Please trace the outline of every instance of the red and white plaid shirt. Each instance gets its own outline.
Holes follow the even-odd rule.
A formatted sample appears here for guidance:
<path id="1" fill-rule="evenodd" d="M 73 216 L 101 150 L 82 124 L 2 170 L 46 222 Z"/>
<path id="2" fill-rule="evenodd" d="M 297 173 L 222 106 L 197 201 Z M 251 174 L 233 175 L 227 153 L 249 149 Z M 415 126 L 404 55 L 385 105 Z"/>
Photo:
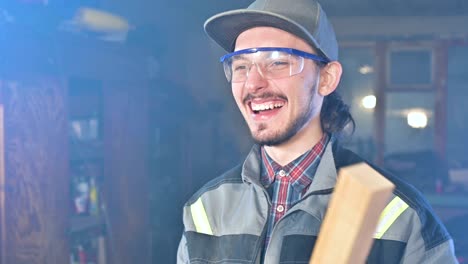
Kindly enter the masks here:
<path id="1" fill-rule="evenodd" d="M 322 138 L 313 148 L 285 166 L 281 166 L 270 158 L 263 147 L 261 148 L 262 164 L 261 182 L 269 192 L 272 204 L 269 217 L 265 244 L 265 250 L 268 246 L 274 225 L 285 215 L 292 205 L 301 199 L 308 189 L 311 183 L 321 159 L 321 157 L 329 138 L 326 133 Z"/>

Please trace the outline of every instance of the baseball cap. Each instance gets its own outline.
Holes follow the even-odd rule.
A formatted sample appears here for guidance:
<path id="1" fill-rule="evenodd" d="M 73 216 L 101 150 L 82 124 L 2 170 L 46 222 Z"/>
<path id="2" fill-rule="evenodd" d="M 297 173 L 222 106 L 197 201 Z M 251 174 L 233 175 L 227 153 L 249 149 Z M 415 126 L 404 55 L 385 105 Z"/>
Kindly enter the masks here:
<path id="1" fill-rule="evenodd" d="M 206 21 L 204 25 L 205 33 L 225 50 L 229 52 L 233 51 L 237 37 L 244 31 L 254 27 L 274 27 L 291 33 L 303 39 L 325 57 L 332 61 L 338 60 L 338 46 L 334 30 L 325 13 L 318 2 L 314 0 L 257 0 L 245 9 L 240 9 L 223 12 L 213 16 Z"/>

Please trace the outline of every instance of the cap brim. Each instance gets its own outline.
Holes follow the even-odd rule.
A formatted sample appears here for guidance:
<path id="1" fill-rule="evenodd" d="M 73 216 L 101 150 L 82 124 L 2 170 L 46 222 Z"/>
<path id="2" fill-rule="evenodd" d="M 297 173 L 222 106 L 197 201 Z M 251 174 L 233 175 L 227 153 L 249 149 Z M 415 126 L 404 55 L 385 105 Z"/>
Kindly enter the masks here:
<path id="1" fill-rule="evenodd" d="M 303 39 L 323 55 L 328 56 L 324 54 L 317 42 L 309 33 L 306 29 L 292 20 L 277 14 L 265 11 L 243 9 L 220 13 L 210 18 L 204 24 L 205 32 L 219 45 L 226 51 L 230 52 L 234 50 L 236 39 L 242 32 L 251 28 L 265 26 L 278 28 L 291 33 Z"/>

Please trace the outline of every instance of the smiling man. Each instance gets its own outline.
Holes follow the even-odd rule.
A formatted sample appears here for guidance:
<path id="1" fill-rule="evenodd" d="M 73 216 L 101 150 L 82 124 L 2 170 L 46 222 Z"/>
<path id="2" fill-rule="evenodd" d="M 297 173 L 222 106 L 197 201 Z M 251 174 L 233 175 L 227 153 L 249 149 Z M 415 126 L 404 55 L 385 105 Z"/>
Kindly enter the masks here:
<path id="1" fill-rule="evenodd" d="M 317 56 L 312 48 L 307 42 L 292 34 L 283 30 L 271 27 L 254 27 L 241 32 L 236 41 L 235 52 L 227 55 L 222 58 L 227 77 L 232 82 L 232 91 L 237 104 L 247 123 L 256 142 L 265 148 L 268 155 L 281 165 L 285 165 L 303 154 L 319 141 L 324 135 L 320 120 L 320 113 L 324 96 L 328 95 L 334 91 L 338 83 L 341 73 L 341 65 L 335 61 L 324 66 L 328 59 Z M 344 118 L 350 118 L 348 113 Z"/>
<path id="2" fill-rule="evenodd" d="M 338 60 L 338 47 L 333 29 L 320 5 L 315 0 L 258 0 L 245 9 L 229 11 L 211 17 L 205 24 L 206 33 L 229 53 L 221 58 L 227 80 L 231 83 L 232 92 L 238 107 L 249 127 L 255 144 L 243 163 L 208 183 L 187 202 L 184 208 L 184 233 L 178 250 L 178 263 L 308 263 L 336 181 L 337 172 L 341 167 L 365 161 L 354 153 L 341 147 L 339 143 L 340 134 L 345 130 L 354 130 L 354 120 L 336 91 L 343 70 Z M 374 237 L 374 242 L 367 263 L 456 263 L 451 238 L 422 196 L 408 184 L 370 164 L 396 185 L 394 194 L 383 213 Z"/>

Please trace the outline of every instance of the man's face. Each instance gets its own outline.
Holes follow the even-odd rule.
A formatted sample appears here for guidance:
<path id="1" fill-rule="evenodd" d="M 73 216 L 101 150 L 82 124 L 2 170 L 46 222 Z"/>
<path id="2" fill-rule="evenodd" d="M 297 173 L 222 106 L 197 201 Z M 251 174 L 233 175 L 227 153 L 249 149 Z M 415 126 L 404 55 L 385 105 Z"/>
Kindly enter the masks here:
<path id="1" fill-rule="evenodd" d="M 232 92 L 238 106 L 249 127 L 254 140 L 260 145 L 277 146 L 288 141 L 303 130 L 320 130 L 320 111 L 323 99 L 317 92 L 320 71 L 317 66 L 312 60 L 306 59 L 304 63 L 304 70 L 300 73 L 286 78 L 267 80 L 260 75 L 256 67 L 252 67 L 247 80 L 240 83 L 232 83 Z M 235 50 L 263 47 L 279 47 L 292 48 L 311 53 L 315 53 L 311 47 L 303 40 L 283 30 L 269 27 L 257 27 L 245 31 L 238 36 L 236 43 Z M 269 110 L 258 110 L 267 108 Z"/>

